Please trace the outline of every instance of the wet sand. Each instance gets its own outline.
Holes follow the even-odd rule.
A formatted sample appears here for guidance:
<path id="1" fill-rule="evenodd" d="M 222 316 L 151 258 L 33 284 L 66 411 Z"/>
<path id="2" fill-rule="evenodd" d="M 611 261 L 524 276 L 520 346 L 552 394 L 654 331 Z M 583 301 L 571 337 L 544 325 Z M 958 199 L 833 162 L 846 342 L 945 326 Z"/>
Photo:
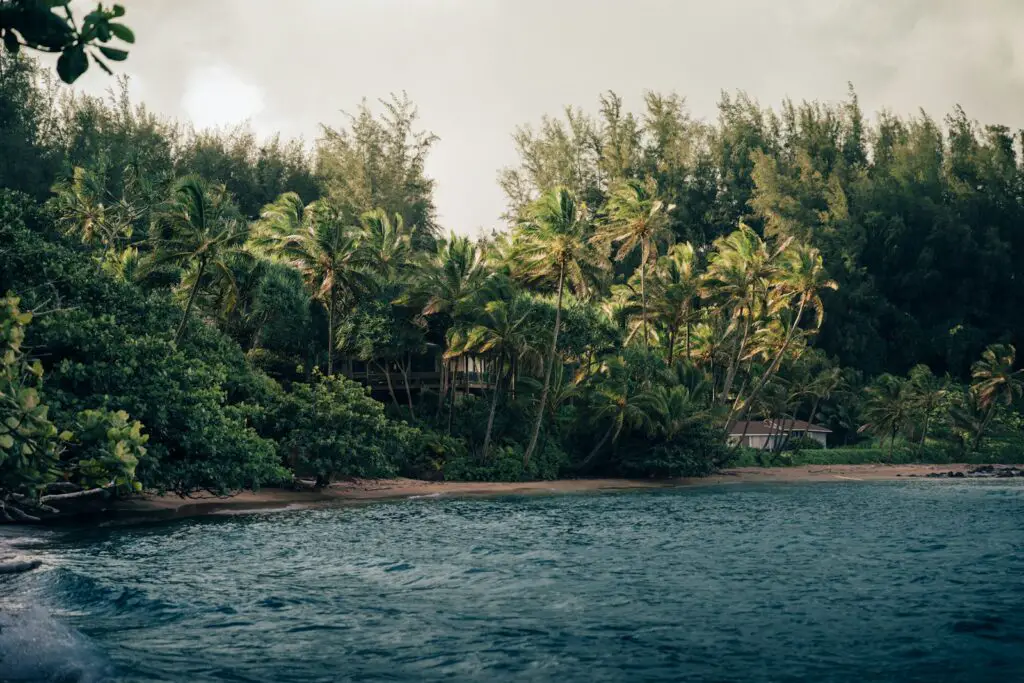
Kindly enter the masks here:
<path id="1" fill-rule="evenodd" d="M 848 465 L 810 466 L 768 468 L 732 468 L 708 477 L 667 480 L 581 479 L 529 482 L 434 482 L 400 478 L 385 480 L 360 480 L 340 482 L 320 491 L 302 491 L 282 489 L 266 489 L 222 498 L 206 493 L 183 499 L 175 495 L 149 496 L 116 503 L 112 510 L 131 516 L 173 517 L 274 509 L 287 510 L 334 504 L 428 497 L 458 497 L 556 494 L 748 483 L 893 480 L 913 476 L 921 477 L 934 472 L 967 471 L 968 465 Z"/>

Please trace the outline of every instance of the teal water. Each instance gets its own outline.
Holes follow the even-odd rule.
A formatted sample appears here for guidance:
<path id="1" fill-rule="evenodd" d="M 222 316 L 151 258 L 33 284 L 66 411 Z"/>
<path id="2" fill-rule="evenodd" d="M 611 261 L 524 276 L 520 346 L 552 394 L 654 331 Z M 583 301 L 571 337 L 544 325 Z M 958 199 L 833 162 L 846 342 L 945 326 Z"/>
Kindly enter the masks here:
<path id="1" fill-rule="evenodd" d="M 364 506 L 186 520 L 155 525 L 47 531 L 25 546 L 44 559 L 47 569 L 0 582 L 0 680 L 9 681 L 582 681 L 928 681 L 1024 681 L 1024 481 L 930 481 L 703 487 L 669 491 L 466 500 L 423 499 Z"/>

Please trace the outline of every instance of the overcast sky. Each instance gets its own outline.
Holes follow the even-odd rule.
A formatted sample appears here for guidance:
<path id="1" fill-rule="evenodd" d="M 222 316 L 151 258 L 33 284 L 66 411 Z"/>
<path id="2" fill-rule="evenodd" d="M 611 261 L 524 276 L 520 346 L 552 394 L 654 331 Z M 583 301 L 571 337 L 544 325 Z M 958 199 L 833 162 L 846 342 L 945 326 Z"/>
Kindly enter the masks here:
<path id="1" fill-rule="evenodd" d="M 1016 127 L 1024 125 L 1024 0 L 120 0 L 138 40 L 128 61 L 117 66 L 133 78 L 133 89 L 153 110 L 191 119 L 199 126 L 226 125 L 249 119 L 257 132 L 316 138 L 319 123 L 339 124 L 364 96 L 372 100 L 404 89 L 419 106 L 423 125 L 440 136 L 427 168 L 437 182 L 436 201 L 443 226 L 466 234 L 497 225 L 505 202 L 496 182 L 497 171 L 517 160 L 510 136 L 514 128 L 573 103 L 594 111 L 599 93 L 612 88 L 636 109 L 645 90 L 675 91 L 685 96 L 694 115 L 711 120 L 721 90 L 741 89 L 771 105 L 784 98 L 841 100 L 851 80 L 867 112 L 883 107 L 909 113 L 920 107 L 939 117 L 960 102 L 972 118 Z M 92 68 L 79 87 L 97 93 L 110 86 L 110 79 Z"/>

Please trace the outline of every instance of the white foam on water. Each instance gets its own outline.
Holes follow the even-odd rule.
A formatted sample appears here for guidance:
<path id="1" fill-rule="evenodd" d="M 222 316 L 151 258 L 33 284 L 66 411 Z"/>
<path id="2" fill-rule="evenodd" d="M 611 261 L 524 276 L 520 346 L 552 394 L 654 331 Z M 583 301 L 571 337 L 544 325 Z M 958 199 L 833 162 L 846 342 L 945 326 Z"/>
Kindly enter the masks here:
<path id="1" fill-rule="evenodd" d="M 0 680 L 13 682 L 56 683 L 97 683 L 108 678 L 112 673 L 110 665 L 85 637 L 54 618 L 38 605 L 12 611 L 9 604 L 0 609 Z"/>

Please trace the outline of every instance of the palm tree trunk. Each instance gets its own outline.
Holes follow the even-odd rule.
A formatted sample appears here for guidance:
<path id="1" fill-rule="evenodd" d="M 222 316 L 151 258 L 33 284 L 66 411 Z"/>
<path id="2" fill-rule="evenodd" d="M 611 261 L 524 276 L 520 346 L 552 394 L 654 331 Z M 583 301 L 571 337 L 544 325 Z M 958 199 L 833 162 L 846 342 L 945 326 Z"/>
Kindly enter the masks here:
<path id="1" fill-rule="evenodd" d="M 411 395 L 411 389 L 409 381 L 409 365 L 400 362 L 396 362 L 403 377 L 407 397 L 407 401 L 410 414 L 410 418 L 414 421 L 416 420 Z M 411 359 L 407 359 L 411 365 Z"/>
<path id="2" fill-rule="evenodd" d="M 328 338 L 327 361 L 327 372 L 328 376 L 333 375 L 333 362 L 334 340 L 334 313 L 336 306 L 336 294 L 333 284 L 330 289 L 330 293 L 328 307 Z"/>
<path id="3" fill-rule="evenodd" d="M 557 351 L 557 344 L 561 320 L 565 271 L 564 264 L 561 264 L 559 272 L 555 323 L 552 337 L 552 341 L 541 395 L 532 435 L 523 459 L 524 469 L 528 464 L 530 458 L 536 447 L 540 431 L 550 387 L 550 381 Z"/>
<path id="4" fill-rule="evenodd" d="M 815 419 L 816 414 L 821 398 L 820 396 L 816 396 L 812 406 L 810 414 L 808 418 L 808 425 L 813 424 Z"/>
<path id="5" fill-rule="evenodd" d="M 648 327 L 647 304 L 645 283 L 646 271 L 646 265 L 649 254 L 649 249 L 646 244 L 642 250 L 642 257 L 640 277 L 640 282 L 642 305 L 642 315 L 644 342 L 644 347 L 645 353 L 649 353 L 649 338 Z"/>
<path id="6" fill-rule="evenodd" d="M 581 469 L 587 466 L 596 456 L 610 439 L 616 426 L 616 420 L 613 420 L 599 442 L 592 450 L 580 465 L 579 468 Z"/>
<path id="7" fill-rule="evenodd" d="M 805 301 L 802 297 L 795 321 L 794 322 L 787 334 L 782 346 L 769 367 L 762 375 L 743 405 L 744 408 L 748 407 L 755 399 L 770 377 L 776 373 L 791 342 L 793 335 L 799 324 L 805 305 Z"/>
<path id="8" fill-rule="evenodd" d="M 686 359 L 688 363 L 690 359 L 691 347 L 691 323 L 688 316 L 686 324 L 685 345 Z"/>
<path id="9" fill-rule="evenodd" d="M 450 436 L 452 429 L 455 401 L 455 397 L 458 375 L 458 369 L 457 360 L 450 363 L 449 390 L 449 405 L 447 423 L 447 432 Z"/>
<path id="10" fill-rule="evenodd" d="M 668 346 L 666 356 L 666 362 L 671 368 L 674 353 L 675 339 L 675 332 L 673 331 L 668 333 Z"/>
<path id="11" fill-rule="evenodd" d="M 743 334 L 740 341 L 735 357 L 731 362 L 727 370 L 721 394 L 719 398 L 723 404 L 728 401 L 728 397 L 744 352 L 749 333 L 751 323 L 748 315 L 745 321 Z M 731 415 L 733 411 L 729 411 Z"/>
<path id="12" fill-rule="evenodd" d="M 491 405 L 485 435 L 483 447 L 483 457 L 485 460 L 488 456 L 491 437 L 498 401 L 504 357 L 499 356 Z"/>
<path id="13" fill-rule="evenodd" d="M 930 414 L 931 410 L 930 406 L 926 408 L 925 417 L 923 426 L 921 438 L 919 444 L 919 452 L 924 448 L 928 432 L 930 420 Z"/>
<path id="14" fill-rule="evenodd" d="M 889 464 L 893 463 L 892 462 L 893 456 L 894 444 L 897 433 L 897 429 L 895 427 L 892 431 L 889 450 L 888 455 Z"/>
<path id="15" fill-rule="evenodd" d="M 442 408 L 446 396 L 447 382 L 447 361 L 442 358 L 441 364 L 437 402 L 435 417 L 435 422 L 439 422 Z"/>
<path id="16" fill-rule="evenodd" d="M 972 452 L 976 452 L 980 449 L 980 445 L 985 431 L 987 429 L 988 425 L 994 414 L 995 408 L 995 402 L 993 401 L 983 421 L 979 427 L 976 436 L 972 445 Z"/>
<path id="17" fill-rule="evenodd" d="M 201 279 L 204 273 L 207 264 L 204 258 L 200 263 L 195 282 L 190 292 L 186 307 L 174 338 L 175 344 L 179 341 L 185 329 L 187 322 L 201 283 Z"/>

